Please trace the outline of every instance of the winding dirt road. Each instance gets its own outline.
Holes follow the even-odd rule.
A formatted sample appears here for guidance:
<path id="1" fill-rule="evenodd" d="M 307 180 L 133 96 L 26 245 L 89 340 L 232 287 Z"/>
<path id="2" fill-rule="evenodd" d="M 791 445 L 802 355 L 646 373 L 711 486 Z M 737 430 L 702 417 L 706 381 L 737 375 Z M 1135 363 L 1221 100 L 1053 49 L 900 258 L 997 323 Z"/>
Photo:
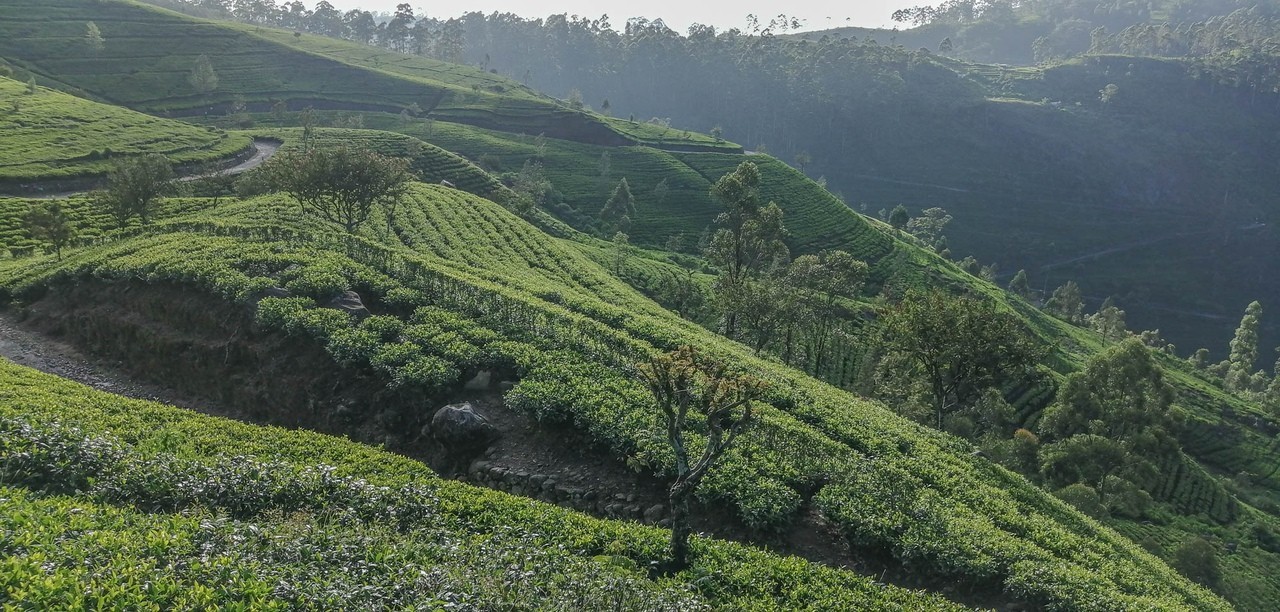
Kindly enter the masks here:
<path id="1" fill-rule="evenodd" d="M 282 144 L 280 141 L 268 139 L 254 139 L 252 145 L 255 150 L 253 155 L 248 159 L 234 166 L 210 174 L 197 174 L 180 177 L 176 180 L 180 182 L 189 182 L 209 177 L 238 175 L 259 167 L 277 153 Z M 37 193 L 17 196 L 32 199 L 62 199 L 84 194 L 93 190 L 79 190 L 50 193 L 38 193 L 40 188 L 39 183 L 35 183 L 32 187 Z"/>

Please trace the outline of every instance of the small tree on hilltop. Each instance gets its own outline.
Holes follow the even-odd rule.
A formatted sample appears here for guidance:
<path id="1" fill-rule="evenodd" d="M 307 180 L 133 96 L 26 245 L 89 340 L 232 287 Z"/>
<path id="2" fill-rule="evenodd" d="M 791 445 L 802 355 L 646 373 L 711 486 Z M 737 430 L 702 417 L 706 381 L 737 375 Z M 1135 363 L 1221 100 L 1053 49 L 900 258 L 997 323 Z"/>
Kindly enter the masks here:
<path id="1" fill-rule="evenodd" d="M 76 232 L 58 201 L 47 201 L 31 207 L 24 218 L 24 226 L 31 238 L 41 242 L 54 251 L 59 261 L 62 256 L 62 250 L 76 238 Z"/>
<path id="2" fill-rule="evenodd" d="M 141 157 L 129 158 L 117 161 L 108 175 L 106 188 L 98 194 L 98 204 L 115 219 L 118 227 L 124 228 L 132 217 L 137 216 L 144 225 L 149 223 L 152 212 L 162 199 L 172 188 L 173 171 L 169 161 L 161 155 L 152 154 Z"/>
<path id="3" fill-rule="evenodd" d="M 369 150 L 344 147 L 335 147 L 277 155 L 265 168 L 269 184 L 275 189 L 287 193 L 299 203 L 304 211 L 341 226 L 350 235 L 368 219 L 375 205 L 387 206 L 389 216 L 394 216 L 394 207 L 405 193 L 410 177 L 406 160 L 384 156 Z"/>
<path id="4" fill-rule="evenodd" d="M 687 345 L 671 353 L 657 356 L 637 366 L 640 378 L 646 383 L 665 422 L 667 442 L 671 445 L 675 458 L 676 478 L 669 491 L 672 536 L 671 547 L 673 570 L 688 567 L 689 540 L 691 533 L 689 504 L 698 485 L 724 454 L 732 448 L 737 438 L 754 421 L 753 402 L 760 397 L 765 383 L 751 376 L 729 372 L 727 366 L 709 361 Z M 706 441 L 699 456 L 691 461 L 690 444 L 685 431 L 694 425 L 689 422 L 690 412 L 705 420 Z"/>

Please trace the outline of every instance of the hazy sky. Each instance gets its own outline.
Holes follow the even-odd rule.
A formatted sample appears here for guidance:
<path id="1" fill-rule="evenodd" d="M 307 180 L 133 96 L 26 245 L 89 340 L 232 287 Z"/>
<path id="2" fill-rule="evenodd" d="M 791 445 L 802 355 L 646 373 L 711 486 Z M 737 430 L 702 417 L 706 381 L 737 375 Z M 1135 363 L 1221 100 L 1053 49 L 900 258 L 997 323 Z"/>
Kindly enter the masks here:
<path id="1" fill-rule="evenodd" d="M 802 19 L 806 29 L 823 29 L 848 25 L 869 26 L 891 26 L 890 14 L 896 9 L 922 4 L 931 4 L 930 0 L 855 0 L 851 1 L 807 0 L 770 1 L 762 0 L 740 0 L 733 2 L 712 2 L 693 0 L 472 0 L 460 3 L 448 3 L 449 8 L 441 8 L 440 3 L 409 0 L 419 14 L 418 7 L 426 7 L 427 14 L 433 17 L 448 18 L 470 11 L 493 12 L 510 12 L 526 17 L 541 17 L 561 13 L 575 14 L 593 18 L 607 13 L 615 27 L 621 27 L 629 17 L 661 18 L 672 28 L 682 32 L 692 23 L 711 24 L 719 28 L 744 27 L 746 14 L 756 14 L 763 21 L 782 13 Z M 396 5 L 406 0 L 329 0 L 335 7 L 345 10 L 356 8 L 373 11 L 392 11 Z M 314 6 L 315 0 L 303 0 L 308 7 Z"/>

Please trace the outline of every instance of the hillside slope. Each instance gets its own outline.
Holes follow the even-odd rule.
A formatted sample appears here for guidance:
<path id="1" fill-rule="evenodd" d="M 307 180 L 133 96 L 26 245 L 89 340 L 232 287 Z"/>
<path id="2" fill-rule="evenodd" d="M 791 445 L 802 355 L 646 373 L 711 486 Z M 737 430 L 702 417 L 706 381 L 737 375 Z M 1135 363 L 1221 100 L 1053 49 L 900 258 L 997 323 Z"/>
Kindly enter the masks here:
<path id="1" fill-rule="evenodd" d="M 538 602 L 537 609 L 596 609 L 619 606 L 640 611 L 770 607 L 825 609 L 851 602 L 886 610 L 960 609 L 940 598 L 881 585 L 843 572 L 702 538 L 696 545 L 708 563 L 678 576 L 654 580 L 641 568 L 665 545 L 661 530 L 614 521 L 595 520 L 556 507 L 443 480 L 417 462 L 345 440 L 309 433 L 243 425 L 157 404 L 119 398 L 0 360 L 0 525 L 18 536 L 3 547 L 5 601 L 11 605 L 53 608 L 241 607 L 260 610 L 305 608 L 384 609 L 451 606 L 486 609 Z"/>
<path id="2" fill-rule="evenodd" d="M 671 467 L 651 433 L 655 424 L 637 382 L 624 374 L 626 366 L 653 351 L 691 342 L 775 382 L 761 427 L 705 486 L 703 502 L 728 507 L 735 520 L 757 529 L 786 526 L 801 503 L 811 500 L 853 540 L 916 568 L 927 568 L 976 592 L 1003 591 L 1006 596 L 1055 605 L 1214 608 L 1222 604 L 1119 535 L 1091 521 L 1012 474 L 970 455 L 966 444 L 904 421 L 881 407 L 751 356 L 745 349 L 668 314 L 593 264 L 492 203 L 445 188 L 423 186 L 401 210 L 394 233 L 375 226 L 362 238 L 346 238 L 302 217 L 277 197 L 232 203 L 210 211 L 178 216 L 58 261 L 29 259 L 0 264 L 0 280 L 7 294 L 31 302 L 35 314 L 102 349 L 115 345 L 126 361 L 171 384 L 219 389 L 227 401 L 267 422 L 308 424 L 398 446 L 411 443 L 426 416 L 419 407 L 454 395 L 473 372 L 494 367 L 519 381 L 504 397 L 506 405 L 539 421 L 574 428 L 614 457 L 624 457 L 660 476 Z M 201 319 L 235 321 L 174 305 L 143 310 L 133 323 L 60 310 L 58 304 L 89 306 L 75 297 L 85 290 L 111 296 L 128 286 L 139 296 L 170 285 L 185 293 L 253 305 L 266 334 L 287 334 L 303 344 L 325 347 L 340 379 L 382 390 L 351 405 L 315 392 L 295 398 L 252 382 L 257 369 L 236 344 L 212 351 L 236 355 L 219 364 L 196 357 L 211 338 Z M 315 301 L 350 286 L 380 315 L 361 325 L 332 310 L 314 308 Z M 270 286 L 281 286 L 293 296 L 256 301 Z M 191 367 L 216 368 L 213 376 L 193 377 Z M 174 362 L 179 346 L 187 346 L 188 358 Z"/>
<path id="3" fill-rule="evenodd" d="M 28 85 L 0 76 L 0 150 L 6 153 L 0 160 L 0 190 L 17 188 L 22 183 L 80 178 L 104 174 L 116 159 L 153 153 L 163 155 L 175 164 L 189 164 L 229 158 L 250 148 L 249 138 L 171 120 L 158 118 L 109 105 L 96 103 L 45 88 L 30 92 Z"/>

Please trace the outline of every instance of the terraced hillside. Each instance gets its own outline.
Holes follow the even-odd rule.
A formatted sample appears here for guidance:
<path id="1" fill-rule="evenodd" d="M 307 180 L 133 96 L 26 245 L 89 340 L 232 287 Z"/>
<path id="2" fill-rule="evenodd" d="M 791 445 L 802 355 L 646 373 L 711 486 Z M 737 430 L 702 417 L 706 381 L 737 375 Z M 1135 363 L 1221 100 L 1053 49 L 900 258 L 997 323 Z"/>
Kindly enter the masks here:
<path id="1" fill-rule="evenodd" d="M 71 179 L 104 174 L 116 159 L 153 153 L 163 155 L 176 165 L 228 159 L 249 148 L 250 139 L 217 130 L 150 116 L 114 106 L 92 102 L 39 86 L 33 93 L 26 84 L 0 76 L 0 152 L 0 189 L 15 188 L 23 183 Z"/>
<path id="2" fill-rule="evenodd" d="M 378 110 L 399 113 L 407 108 L 446 120 L 609 145 L 623 145 L 642 142 L 666 145 L 667 134 L 642 125 L 620 131 L 613 121 L 572 108 L 511 81 L 471 67 L 396 54 L 331 39 L 233 23 L 202 21 L 129 0 L 93 2 L 86 0 L 17 0 L 0 5 L 0 57 L 47 84 L 142 111 L 192 116 L 222 113 L 236 104 L 264 112 L 278 106 L 300 111 L 303 107 Z M 208 91 L 199 91 L 190 78 L 201 55 L 208 57 L 217 80 Z M 700 135 L 690 135 L 681 146 L 709 150 L 741 148 Z M 92 17 L 103 38 L 99 49 L 85 41 L 87 15 Z"/>
<path id="3" fill-rule="evenodd" d="M 657 555 L 660 532 L 602 522 L 421 477 L 444 491 L 443 531 L 424 532 L 361 515 L 359 525 L 336 519 L 332 538 L 417 566 L 436 565 L 470 583 L 494 570 L 477 552 L 445 566 L 433 551 L 387 543 L 406 529 L 427 539 L 493 541 L 501 560 L 532 547 L 493 534 L 500 523 L 543 536 L 535 541 L 620 570 L 620 597 L 664 603 L 686 595 L 715 607 L 830 608 L 832 601 L 916 608 L 953 603 L 1083 609 L 1222 609 L 1225 602 L 1186 581 L 1135 541 L 1167 560 L 1188 536 L 1213 541 L 1226 576 L 1220 588 L 1237 607 L 1261 610 L 1280 597 L 1280 481 L 1271 414 L 1226 393 L 1178 359 L 1156 356 L 1177 391 L 1180 451 L 1168 455 L 1150 484 L 1154 508 L 1140 519 L 1091 519 L 978 454 L 969 442 L 910 423 L 889 407 L 829 386 L 686 320 L 644 296 L 660 279 L 685 275 L 705 285 L 710 269 L 694 246 L 719 210 L 708 194 L 711 183 L 749 158 L 763 171 L 762 196 L 783 206 L 794 254 L 841 247 L 872 265 L 867 291 L 842 305 L 857 320 L 883 303 L 879 289 L 938 287 L 997 301 L 1047 346 L 1046 380 L 1059 381 L 1109 346 L 1101 337 L 1053 318 L 852 210 L 805 176 L 768 155 L 662 150 L 634 142 L 671 137 L 656 126 L 577 115 L 610 124 L 629 146 L 535 135 L 516 117 L 489 129 L 466 117 L 407 113 L 335 96 L 328 111 L 300 81 L 287 97 L 319 107 L 311 134 L 318 145 L 350 141 L 410 160 L 419 179 L 393 219 L 377 213 L 356 237 L 338 233 L 281 196 L 170 199 L 148 224 L 117 231 L 88 197 L 63 201 L 81 241 L 59 262 L 21 227 L 30 200 L 0 199 L 0 297 L 28 326 L 124 364 L 135 374 L 200 397 L 237 419 L 343 435 L 423 461 L 442 473 L 607 516 L 656 522 L 644 514 L 674 470 L 646 392 L 631 369 L 642 359 L 687 343 L 771 382 L 760 424 L 699 492 L 707 523 L 698 529 L 855 570 L 829 570 L 707 542 L 703 566 L 657 584 L 631 584 Z M 371 88 L 388 79 L 423 84 L 438 78 L 454 103 L 515 109 L 542 102 L 470 70 L 277 31 L 193 20 L 129 3 L 56 1 L 28 7 L 19 29 L 33 37 L 41 13 L 70 37 L 77 19 L 95 18 L 111 47 L 112 27 L 162 39 L 175 22 L 217 67 L 230 52 L 208 41 L 249 40 L 262 53 L 302 54 L 335 70 L 366 71 Z M 154 421 L 192 424 L 142 433 L 107 399 L 91 393 L 82 416 L 64 420 L 94 433 L 84 446 L 103 447 L 129 479 L 186 482 L 169 455 L 241 474 L 227 454 L 271 460 L 260 451 L 285 438 L 159 409 Z M 227 504 L 113 486 L 60 490 L 43 476 L 10 485 L 20 516 L 76 505 L 108 525 L 147 525 L 176 534 L 193 533 L 183 509 L 195 503 L 272 533 L 292 534 L 291 508 L 311 512 L 322 497 L 244 502 L 238 485 L 227 485 Z M 294 104 L 271 109 L 278 90 L 251 91 L 279 75 L 266 55 L 237 69 L 245 111 L 187 118 L 201 123 L 254 126 L 232 135 L 283 138 L 285 151 L 301 146 L 303 112 Z M 484 461 L 445 456 L 423 431 L 436 406 L 472 400 L 510 436 Z M 618 263 L 616 245 L 559 224 L 547 212 L 588 231 L 615 184 L 626 177 L 639 203 L 627 261 Z M 547 207 L 520 218 L 501 204 L 516 173 L 536 164 L 551 186 Z M 47 409 L 14 400 L 5 436 L 20 441 L 72 438 L 60 425 L 41 428 Z M 261 486 L 267 492 L 310 487 L 310 469 L 348 451 L 292 451 L 286 478 Z M 264 543 L 264 549 L 227 549 L 246 570 L 244 594 L 283 579 L 254 560 L 292 554 Z M 558 571 L 596 585 L 596 566 L 573 557 L 560 566 L 539 557 L 529 579 L 547 594 L 564 588 L 547 577 Z M 1020 425 L 1034 429 L 1054 384 L 1005 389 Z M 584 473 L 625 493 L 587 504 L 567 483 Z M 372 316 L 351 317 L 325 305 L 347 289 L 357 292 Z M 62 555 L 58 598 L 92 584 Z M 2 372 L 73 398 L 85 392 L 10 367 Z M 12 63 L 63 85 L 50 47 L 50 56 Z M 626 534 L 606 543 L 560 526 L 574 521 Z M 350 580 L 382 593 L 403 576 L 377 572 Z M 181 87 L 186 75 L 145 73 L 152 64 L 118 56 L 113 61 Z M 935 593 L 927 596 L 871 586 L 862 573 Z M 507 507 L 468 527 L 467 504 Z M 166 584 L 205 585 L 200 571 L 165 576 Z M 468 597 L 491 603 L 502 598 L 483 581 Z M 382 483 L 381 472 L 339 465 L 339 471 Z M 243 439 L 267 435 L 262 447 L 221 440 L 232 431 Z M 299 576 L 335 571 L 332 566 L 287 566 Z M 296 602 L 346 596 L 320 593 L 307 585 Z M 720 556 L 744 560 L 707 579 Z M 56 522 L 36 521 L 47 538 L 62 537 Z M 405 462 L 386 482 L 427 468 Z M 212 428 L 185 447 L 185 428 Z M 683 233 L 682 254 L 661 249 Z M 554 487 L 529 471 L 542 462 Z M 191 537 L 237 538 L 235 529 Z M 499 384 L 467 386 L 483 373 Z M 585 448 L 586 458 L 565 456 L 566 447 Z M 20 449 L 0 460 L 26 462 Z M 136 102 L 166 105 L 181 96 Z"/>
<path id="4" fill-rule="evenodd" d="M 735 521 L 758 530 L 789 526 L 801 504 L 813 503 L 849 537 L 898 561 L 955 580 L 974 592 L 1077 608 L 1113 606 L 1219 608 L 1222 602 L 1186 582 L 1140 548 L 1009 473 L 970 455 L 966 444 L 908 423 L 878 406 L 751 356 L 747 350 L 666 313 L 594 264 L 491 202 L 445 188 L 421 186 L 398 218 L 396 232 L 374 226 L 360 237 L 347 238 L 299 214 L 281 198 L 269 197 L 176 216 L 57 261 L 46 258 L 17 260 L 0 264 L 0 280 L 7 295 L 32 303 L 36 316 L 102 348 L 120 346 L 124 360 L 173 385 L 184 379 L 254 419 L 341 432 L 410 449 L 422 423 L 424 398 L 456 397 L 462 383 L 478 370 L 496 367 L 518 381 L 503 397 L 508 408 L 544 424 L 578 430 L 598 449 L 660 475 L 672 468 L 652 434 L 656 425 L 641 389 L 624 368 L 649 352 L 691 342 L 775 382 L 759 430 L 704 487 L 703 502 L 727 508 Z M 298 380 L 277 380 L 274 389 L 252 381 L 254 374 L 281 371 L 239 341 L 209 349 L 225 357 L 164 365 L 179 345 L 198 351 L 219 320 L 233 325 L 253 311 L 264 335 L 322 349 L 332 364 L 313 374 L 347 385 L 374 384 L 377 399 L 339 407 L 289 390 Z M 129 323 L 76 308 L 82 291 L 140 299 L 142 319 Z M 354 288 L 379 315 L 360 323 L 315 302 L 343 289 Z M 186 296 L 205 295 L 186 306 L 143 297 L 173 287 Z M 274 285 L 289 292 L 262 299 L 262 292 Z M 192 377 L 191 366 L 216 369 Z M 208 301 L 228 303 L 210 310 Z"/>
<path id="5" fill-rule="evenodd" d="M 596 520 L 552 506 L 441 479 L 420 463 L 345 440 L 309 433 L 243 425 L 164 406 L 107 395 L 0 360 L 0 523 L 10 535 L 2 553 L 6 604 L 37 608 L 231 608 L 277 610 L 305 608 L 382 609 L 455 607 L 491 609 L 538 603 L 539 609 L 695 610 L 721 608 L 831 609 L 851 601 L 885 610 L 962 609 L 938 597 L 877 584 L 847 573 L 712 540 L 696 542 L 705 563 L 682 575 L 653 580 L 643 568 L 666 544 L 661 530 L 621 522 Z"/>

